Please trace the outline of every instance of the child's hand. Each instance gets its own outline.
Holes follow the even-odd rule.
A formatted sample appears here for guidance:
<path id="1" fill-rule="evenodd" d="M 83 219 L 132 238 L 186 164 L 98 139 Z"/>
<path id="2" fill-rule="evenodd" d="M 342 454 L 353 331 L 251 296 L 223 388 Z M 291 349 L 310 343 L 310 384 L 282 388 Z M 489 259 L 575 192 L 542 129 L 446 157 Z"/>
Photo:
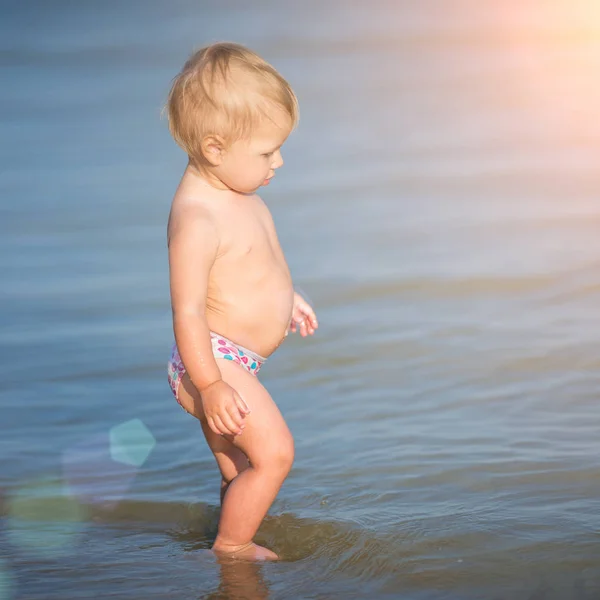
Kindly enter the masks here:
<path id="1" fill-rule="evenodd" d="M 311 307 L 296 291 L 294 294 L 294 302 L 292 316 L 292 321 L 290 327 L 290 331 L 293 333 L 298 331 L 302 337 L 306 337 L 308 334 L 313 335 L 318 326 L 316 315 Z"/>
<path id="2" fill-rule="evenodd" d="M 219 435 L 240 435 L 245 427 L 244 422 L 245 417 L 250 414 L 250 410 L 244 401 L 234 389 L 222 380 L 218 380 L 206 388 L 201 392 L 201 396 L 204 413 L 207 419 L 208 425 L 213 432 Z"/>

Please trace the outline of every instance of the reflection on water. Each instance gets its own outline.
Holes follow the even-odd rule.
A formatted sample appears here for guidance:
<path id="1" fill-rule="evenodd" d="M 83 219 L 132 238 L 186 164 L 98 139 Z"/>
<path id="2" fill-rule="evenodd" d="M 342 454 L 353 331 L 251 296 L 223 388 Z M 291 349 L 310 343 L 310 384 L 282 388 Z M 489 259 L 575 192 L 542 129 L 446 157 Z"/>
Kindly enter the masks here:
<path id="1" fill-rule="evenodd" d="M 590 0 L 551 3 L 450 1 L 256 3 L 232 8 L 178 0 L 168 3 L 33 2 L 6 8 L 0 23 L 2 61 L 0 211 L 0 350 L 5 366 L 0 383 L 0 491 L 0 598 L 81 598 L 82 590 L 123 598 L 595 598 L 600 596 L 598 391 L 600 370 L 597 308 L 600 297 L 599 173 L 600 129 L 600 8 Z M 321 327 L 313 340 L 289 337 L 260 375 L 284 413 L 296 440 L 296 464 L 256 540 L 284 557 L 281 563 L 260 565 L 220 562 L 208 551 L 217 532 L 219 479 L 197 424 L 173 402 L 165 378 L 171 336 L 165 239 L 168 205 L 184 163 L 159 116 L 171 79 L 193 47 L 215 39 L 233 39 L 252 46 L 279 67 L 296 88 L 301 102 L 301 126 L 284 146 L 286 166 L 265 193 L 296 281 L 316 306 Z M 123 423 L 136 423 L 133 452 L 110 453 L 110 437 Z M 21 520 L 28 544 L 15 538 L 14 499 L 29 511 Z M 52 539 L 60 552 L 39 552 Z"/>
<path id="2" fill-rule="evenodd" d="M 245 600 L 265 600 L 270 597 L 268 586 L 262 574 L 263 564 L 229 560 L 221 558 L 218 561 L 220 569 L 220 582 L 218 590 L 214 593 L 208 595 L 207 598 L 214 600 L 229 598 L 239 598 Z"/>

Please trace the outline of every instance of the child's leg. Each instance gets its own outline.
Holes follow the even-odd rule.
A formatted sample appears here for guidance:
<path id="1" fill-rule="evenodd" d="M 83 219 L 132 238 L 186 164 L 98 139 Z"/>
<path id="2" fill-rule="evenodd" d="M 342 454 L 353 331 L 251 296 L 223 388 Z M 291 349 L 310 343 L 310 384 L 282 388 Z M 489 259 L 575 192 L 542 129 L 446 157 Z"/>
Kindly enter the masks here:
<path id="1" fill-rule="evenodd" d="M 252 558 L 276 558 L 275 554 L 252 544 L 253 537 L 291 467 L 294 455 L 293 439 L 281 414 L 265 388 L 261 385 L 257 378 L 235 363 L 219 359 L 219 365 L 223 379 L 240 394 L 252 411 L 246 419 L 246 427 L 240 436 L 220 436 L 211 431 L 204 418 L 200 397 L 186 373 L 179 386 L 179 399 L 184 408 L 199 419 L 209 445 L 215 456 L 222 475 L 221 502 L 222 508 L 218 535 L 214 545 L 215 550 Z"/>
<path id="2" fill-rule="evenodd" d="M 249 466 L 248 458 L 240 449 L 235 447 L 230 441 L 222 436 L 215 434 L 210 428 L 206 420 L 202 419 L 200 422 L 207 442 L 215 457 L 222 476 L 220 494 L 220 501 L 222 506 L 225 494 L 230 484 L 235 477 Z"/>
<path id="3" fill-rule="evenodd" d="M 251 410 L 245 421 L 246 427 L 241 435 L 229 438 L 235 447 L 239 448 L 248 458 L 250 465 L 231 481 L 224 498 L 217 537 L 214 546 L 216 551 L 233 552 L 251 544 L 254 536 L 292 466 L 294 455 L 293 438 L 278 408 L 266 390 L 255 376 L 251 375 L 242 367 L 232 362 L 220 360 L 218 362 L 223 378 L 244 400 Z"/>
<path id="4" fill-rule="evenodd" d="M 222 477 L 221 484 L 220 499 L 222 504 L 225 494 L 232 480 L 241 472 L 249 466 L 248 459 L 245 454 L 230 441 L 224 437 L 213 432 L 208 425 L 203 413 L 200 396 L 186 373 L 179 386 L 179 400 L 187 412 L 199 419 L 204 434 L 208 444 L 215 457 Z"/>

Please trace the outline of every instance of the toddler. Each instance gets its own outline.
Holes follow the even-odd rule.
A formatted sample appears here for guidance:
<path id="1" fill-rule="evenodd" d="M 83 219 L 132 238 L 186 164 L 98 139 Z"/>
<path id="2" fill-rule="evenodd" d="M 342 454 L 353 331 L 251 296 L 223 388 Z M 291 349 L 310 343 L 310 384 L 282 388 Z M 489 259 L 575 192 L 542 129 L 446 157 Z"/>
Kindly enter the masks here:
<path id="1" fill-rule="evenodd" d="M 293 288 L 292 281 L 269 210 L 256 191 L 269 183 L 282 163 L 281 147 L 299 119 L 296 95 L 283 77 L 257 54 L 235 43 L 216 43 L 195 52 L 174 80 L 166 105 L 171 134 L 188 156 L 188 163 L 174 197 L 168 223 L 170 285 L 175 341 L 168 366 L 169 383 L 176 399 L 185 410 L 198 419 L 221 474 L 221 512 L 213 552 L 251 560 L 277 560 L 277 554 L 253 543 L 253 538 L 291 468 L 294 456 L 293 438 L 275 402 L 257 378 L 258 371 L 291 330 L 305 337 L 314 333 L 318 326 L 314 311 Z"/>

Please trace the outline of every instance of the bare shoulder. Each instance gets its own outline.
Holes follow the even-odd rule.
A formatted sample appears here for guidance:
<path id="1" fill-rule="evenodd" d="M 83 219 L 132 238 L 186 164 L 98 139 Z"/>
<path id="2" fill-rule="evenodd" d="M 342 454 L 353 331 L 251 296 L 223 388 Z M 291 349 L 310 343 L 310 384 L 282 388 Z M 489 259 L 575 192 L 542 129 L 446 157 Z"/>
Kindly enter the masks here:
<path id="1" fill-rule="evenodd" d="M 186 238 L 190 237 L 201 240 L 207 238 L 218 239 L 218 231 L 215 217 L 208 203 L 204 202 L 199 198 L 189 198 L 176 195 L 172 204 L 168 222 L 167 233 L 167 241 L 169 248 L 174 239 L 182 237 Z"/>

